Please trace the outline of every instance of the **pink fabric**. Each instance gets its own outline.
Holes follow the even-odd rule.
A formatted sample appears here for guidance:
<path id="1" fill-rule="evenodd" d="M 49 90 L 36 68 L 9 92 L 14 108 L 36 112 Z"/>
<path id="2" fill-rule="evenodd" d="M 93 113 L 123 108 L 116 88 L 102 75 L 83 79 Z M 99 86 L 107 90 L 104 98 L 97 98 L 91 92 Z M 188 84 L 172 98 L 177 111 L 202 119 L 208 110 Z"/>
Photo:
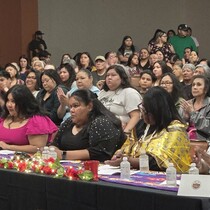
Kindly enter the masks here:
<path id="1" fill-rule="evenodd" d="M 193 123 L 192 125 L 189 125 L 188 129 L 187 127 L 187 131 L 189 139 L 197 139 L 197 135 L 195 126 Z"/>
<path id="2" fill-rule="evenodd" d="M 25 145 L 29 144 L 28 137 L 30 135 L 44 135 L 48 134 L 49 136 L 48 141 L 52 140 L 51 139 L 52 134 L 58 130 L 57 126 L 47 117 L 45 116 L 36 115 L 36 116 L 31 117 L 25 125 L 19 128 L 11 129 L 5 128 L 3 125 L 4 119 L 0 119 L 0 141 L 3 141 L 9 144 L 20 145 Z"/>

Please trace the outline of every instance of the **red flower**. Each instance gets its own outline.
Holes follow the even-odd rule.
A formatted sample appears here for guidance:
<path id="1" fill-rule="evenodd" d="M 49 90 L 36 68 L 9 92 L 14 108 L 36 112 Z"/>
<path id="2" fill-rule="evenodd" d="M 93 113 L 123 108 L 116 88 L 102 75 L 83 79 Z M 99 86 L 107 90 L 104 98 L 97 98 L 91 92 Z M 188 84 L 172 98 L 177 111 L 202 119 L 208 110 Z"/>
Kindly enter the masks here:
<path id="1" fill-rule="evenodd" d="M 78 177 L 77 172 L 74 168 L 70 167 L 69 166 L 66 170 L 65 174 L 64 175 L 64 176 L 74 178 L 72 179 L 77 179 Z"/>
<path id="2" fill-rule="evenodd" d="M 18 165 L 18 167 L 19 171 L 24 172 L 26 169 L 27 164 L 24 162 L 20 162 Z"/>
<path id="3" fill-rule="evenodd" d="M 13 162 L 9 161 L 11 162 L 8 162 L 8 168 L 11 169 L 12 169 L 14 165 Z"/>

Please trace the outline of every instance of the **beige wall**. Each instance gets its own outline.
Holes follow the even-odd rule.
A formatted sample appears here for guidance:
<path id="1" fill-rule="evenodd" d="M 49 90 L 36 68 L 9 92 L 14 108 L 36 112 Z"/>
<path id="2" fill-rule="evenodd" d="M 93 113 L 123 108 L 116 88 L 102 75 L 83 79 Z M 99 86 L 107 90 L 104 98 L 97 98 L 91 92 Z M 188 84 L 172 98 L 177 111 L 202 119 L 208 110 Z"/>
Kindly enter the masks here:
<path id="1" fill-rule="evenodd" d="M 197 0 L 160 0 L 158 1 L 150 0 L 77 0 L 38 0 L 39 14 L 39 28 L 45 32 L 45 39 L 48 45 L 48 49 L 52 54 L 52 61 L 58 66 L 62 54 L 67 52 L 73 55 L 81 51 L 89 51 L 94 59 L 95 55 L 104 54 L 108 51 L 112 50 L 116 51 L 121 44 L 124 35 L 132 35 L 134 42 L 139 48 L 146 47 L 149 39 L 153 36 L 154 31 L 158 28 L 163 30 L 174 29 L 176 32 L 177 26 L 181 23 L 187 23 L 193 30 L 193 35 L 196 36 L 200 43 L 200 57 L 205 57 L 210 59 L 210 32 L 209 28 L 210 24 L 210 17 L 209 13 L 210 5 L 210 0 L 195 1 Z"/>

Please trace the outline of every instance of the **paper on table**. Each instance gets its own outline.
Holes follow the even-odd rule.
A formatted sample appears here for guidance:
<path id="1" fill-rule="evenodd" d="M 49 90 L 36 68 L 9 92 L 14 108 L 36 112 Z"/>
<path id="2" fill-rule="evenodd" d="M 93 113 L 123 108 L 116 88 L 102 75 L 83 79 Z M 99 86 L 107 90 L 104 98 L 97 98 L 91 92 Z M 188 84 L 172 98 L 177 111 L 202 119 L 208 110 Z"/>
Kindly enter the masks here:
<path id="1" fill-rule="evenodd" d="M 11 155 L 15 153 L 15 151 L 7 150 L 0 150 L 0 154 L 5 155 Z"/>
<path id="2" fill-rule="evenodd" d="M 119 166 L 117 167 L 112 166 L 108 165 L 99 165 L 98 172 L 99 175 L 109 175 L 120 174 L 121 171 Z M 137 172 L 136 170 L 131 170 L 130 173 L 133 174 Z"/>
<path id="3" fill-rule="evenodd" d="M 162 182 L 161 181 L 160 185 L 166 185 L 166 180 Z M 180 180 L 177 180 L 177 184 L 179 187 L 180 183 Z"/>

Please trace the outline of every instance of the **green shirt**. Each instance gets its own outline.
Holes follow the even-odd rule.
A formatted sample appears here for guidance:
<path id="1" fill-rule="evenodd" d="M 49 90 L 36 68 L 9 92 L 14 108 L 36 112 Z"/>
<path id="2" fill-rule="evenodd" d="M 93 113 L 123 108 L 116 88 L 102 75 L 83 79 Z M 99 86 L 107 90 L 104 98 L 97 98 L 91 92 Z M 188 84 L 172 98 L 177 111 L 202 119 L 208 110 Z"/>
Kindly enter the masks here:
<path id="1" fill-rule="evenodd" d="M 192 49 L 192 50 L 197 52 L 197 48 L 192 38 L 188 36 L 184 37 L 182 37 L 175 35 L 177 36 L 174 36 L 169 39 L 169 44 L 170 42 L 173 46 L 175 51 L 178 55 L 181 60 L 184 56 L 184 49 L 188 47 Z"/>

